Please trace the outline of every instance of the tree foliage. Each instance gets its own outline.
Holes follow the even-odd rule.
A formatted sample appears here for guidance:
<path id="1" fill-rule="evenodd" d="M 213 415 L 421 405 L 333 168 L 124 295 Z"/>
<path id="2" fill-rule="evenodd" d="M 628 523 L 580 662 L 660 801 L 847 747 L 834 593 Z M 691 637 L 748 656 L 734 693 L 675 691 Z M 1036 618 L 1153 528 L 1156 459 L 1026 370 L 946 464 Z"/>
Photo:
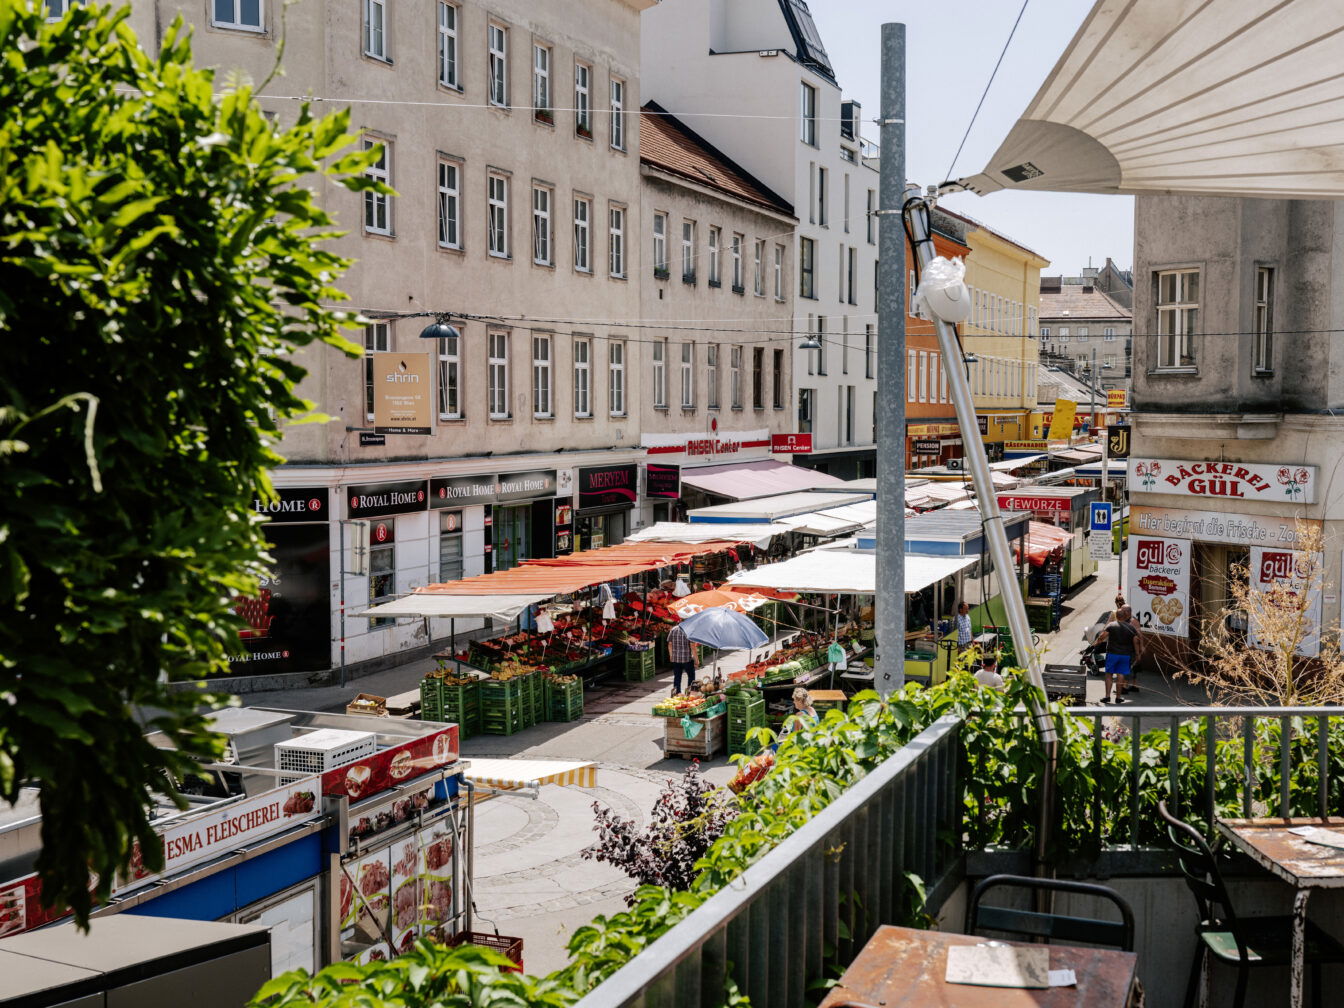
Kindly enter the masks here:
<path id="1" fill-rule="evenodd" d="M 355 189 L 368 154 L 345 154 L 347 115 L 313 118 L 305 108 L 287 130 L 269 123 L 246 88 L 218 94 L 212 73 L 193 68 L 187 34 L 180 20 L 168 29 L 158 54 L 144 52 L 125 22 L 127 11 L 76 5 L 56 24 L 34 0 L 0 0 L 0 608 L 0 795 L 12 802 L 25 782 L 40 786 L 43 848 L 37 864 L 46 901 L 69 904 L 82 922 L 139 840 L 150 870 L 162 862 L 147 810 L 191 757 L 218 751 L 200 712 L 200 693 L 173 691 L 169 684 L 222 672 L 238 629 L 228 599 L 253 589 L 267 559 L 252 497 L 267 494 L 280 426 L 310 411 L 294 390 L 304 370 L 291 358 L 295 349 L 316 340 L 353 352 L 339 332 L 348 317 L 325 307 L 342 296 L 332 285 L 347 264 L 322 246 L 335 232 L 303 180 L 321 172 Z M 176 752 L 148 744 L 144 726 L 161 731 Z"/>

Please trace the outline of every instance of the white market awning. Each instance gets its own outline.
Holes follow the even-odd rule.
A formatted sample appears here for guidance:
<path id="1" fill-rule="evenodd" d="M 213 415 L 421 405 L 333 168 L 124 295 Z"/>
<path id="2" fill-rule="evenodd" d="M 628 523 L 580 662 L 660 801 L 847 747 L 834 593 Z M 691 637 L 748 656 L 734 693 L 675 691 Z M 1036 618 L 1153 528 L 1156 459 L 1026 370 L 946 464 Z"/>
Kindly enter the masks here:
<path id="1" fill-rule="evenodd" d="M 992 471 L 1005 472 L 1032 464 L 1047 456 L 1043 453 L 1007 459 L 989 463 L 989 467 Z"/>
<path id="2" fill-rule="evenodd" d="M 876 557 L 873 553 L 836 550 L 815 550 L 778 563 L 759 566 L 754 571 L 737 573 L 729 578 L 730 583 L 788 591 L 833 594 L 851 594 L 870 595 L 876 593 Z M 977 562 L 978 557 L 951 557 L 907 555 L 905 559 L 905 590 L 907 594 L 916 592 Z"/>
<path id="3" fill-rule="evenodd" d="M 553 595 L 495 596 L 448 595 L 427 593 L 417 594 L 413 593 L 391 602 L 381 604 L 351 615 L 370 618 L 401 617 L 460 618 L 489 618 L 509 622 L 516 618 L 531 605 L 545 601 Z"/>
<path id="4" fill-rule="evenodd" d="M 1331 0 L 1098 0 L 1060 60 L 982 173 L 963 181 L 981 195 L 1004 188 L 1097 193 L 1179 193 L 1282 198 L 1344 198 L 1344 91 L 1338 82 L 1344 62 L 1344 3 Z"/>
<path id="5" fill-rule="evenodd" d="M 752 524 L 722 524 L 700 523 L 658 522 L 646 528 L 638 530 L 626 537 L 626 542 L 671 542 L 692 544 L 710 541 L 721 541 L 727 539 L 751 543 L 762 550 L 768 548 L 773 537 L 788 531 L 766 523 Z"/>
<path id="6" fill-rule="evenodd" d="M 515 790 L 549 784 L 589 788 L 596 787 L 596 764 L 592 762 L 543 760 L 487 759 L 470 758 L 464 774 L 473 783 L 501 790 Z"/>

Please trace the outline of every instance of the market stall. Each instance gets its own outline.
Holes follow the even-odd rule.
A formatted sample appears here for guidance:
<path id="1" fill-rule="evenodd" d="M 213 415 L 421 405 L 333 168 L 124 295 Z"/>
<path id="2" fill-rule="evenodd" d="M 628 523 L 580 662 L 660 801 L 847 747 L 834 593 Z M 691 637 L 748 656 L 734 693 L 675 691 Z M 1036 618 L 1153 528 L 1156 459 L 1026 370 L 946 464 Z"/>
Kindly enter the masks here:
<path id="1" fill-rule="evenodd" d="M 1027 513 L 1037 521 L 1053 525 L 1070 533 L 1071 542 L 1066 549 L 1061 571 L 1063 592 L 1066 593 L 1096 572 L 1097 562 L 1088 551 L 1085 535 L 1088 528 L 1089 503 L 1100 500 L 1100 490 L 1090 488 L 1048 486 L 1033 486 L 1022 490 L 998 494 L 999 508 L 1006 512 Z"/>

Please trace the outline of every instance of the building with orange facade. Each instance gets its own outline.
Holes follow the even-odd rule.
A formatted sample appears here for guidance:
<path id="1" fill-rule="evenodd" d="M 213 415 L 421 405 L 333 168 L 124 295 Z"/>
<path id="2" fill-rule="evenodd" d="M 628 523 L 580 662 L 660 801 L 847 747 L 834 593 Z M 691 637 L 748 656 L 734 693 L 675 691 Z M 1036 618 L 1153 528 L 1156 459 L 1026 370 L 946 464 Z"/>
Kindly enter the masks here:
<path id="1" fill-rule="evenodd" d="M 906 314 L 906 469 L 943 464 L 963 456 L 963 437 L 955 416 L 942 357 L 933 322 Z M 969 246 L 939 227 L 936 220 L 932 234 L 936 256 L 967 259 L 971 251 Z M 912 297 L 916 287 L 912 256 L 907 246 L 908 289 Z"/>

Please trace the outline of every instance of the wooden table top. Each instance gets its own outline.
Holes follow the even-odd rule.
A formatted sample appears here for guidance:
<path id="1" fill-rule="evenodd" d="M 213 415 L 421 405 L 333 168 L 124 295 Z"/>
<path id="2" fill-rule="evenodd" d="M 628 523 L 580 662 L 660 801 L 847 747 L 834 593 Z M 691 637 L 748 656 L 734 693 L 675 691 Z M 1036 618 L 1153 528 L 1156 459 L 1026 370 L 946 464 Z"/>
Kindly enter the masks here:
<path id="1" fill-rule="evenodd" d="M 1344 887 L 1344 849 L 1310 842 L 1290 832 L 1292 828 L 1307 826 L 1325 829 L 1344 836 L 1344 818 L 1276 818 L 1218 819 L 1217 826 L 1220 833 L 1259 864 L 1274 874 L 1298 888 L 1329 888 Z"/>
<path id="2" fill-rule="evenodd" d="M 852 1001 L 885 1008 L 1081 1008 L 1125 1008 L 1135 979 L 1136 953 L 1063 945 L 1050 945 L 1050 969 L 1074 969 L 1077 986 L 1031 990 L 946 983 L 947 948 L 954 945 L 975 945 L 988 941 L 985 937 L 886 926 L 880 927 L 820 1006 L 830 1008 Z M 1009 942 L 1024 947 L 1041 947 L 1017 942 Z"/>

